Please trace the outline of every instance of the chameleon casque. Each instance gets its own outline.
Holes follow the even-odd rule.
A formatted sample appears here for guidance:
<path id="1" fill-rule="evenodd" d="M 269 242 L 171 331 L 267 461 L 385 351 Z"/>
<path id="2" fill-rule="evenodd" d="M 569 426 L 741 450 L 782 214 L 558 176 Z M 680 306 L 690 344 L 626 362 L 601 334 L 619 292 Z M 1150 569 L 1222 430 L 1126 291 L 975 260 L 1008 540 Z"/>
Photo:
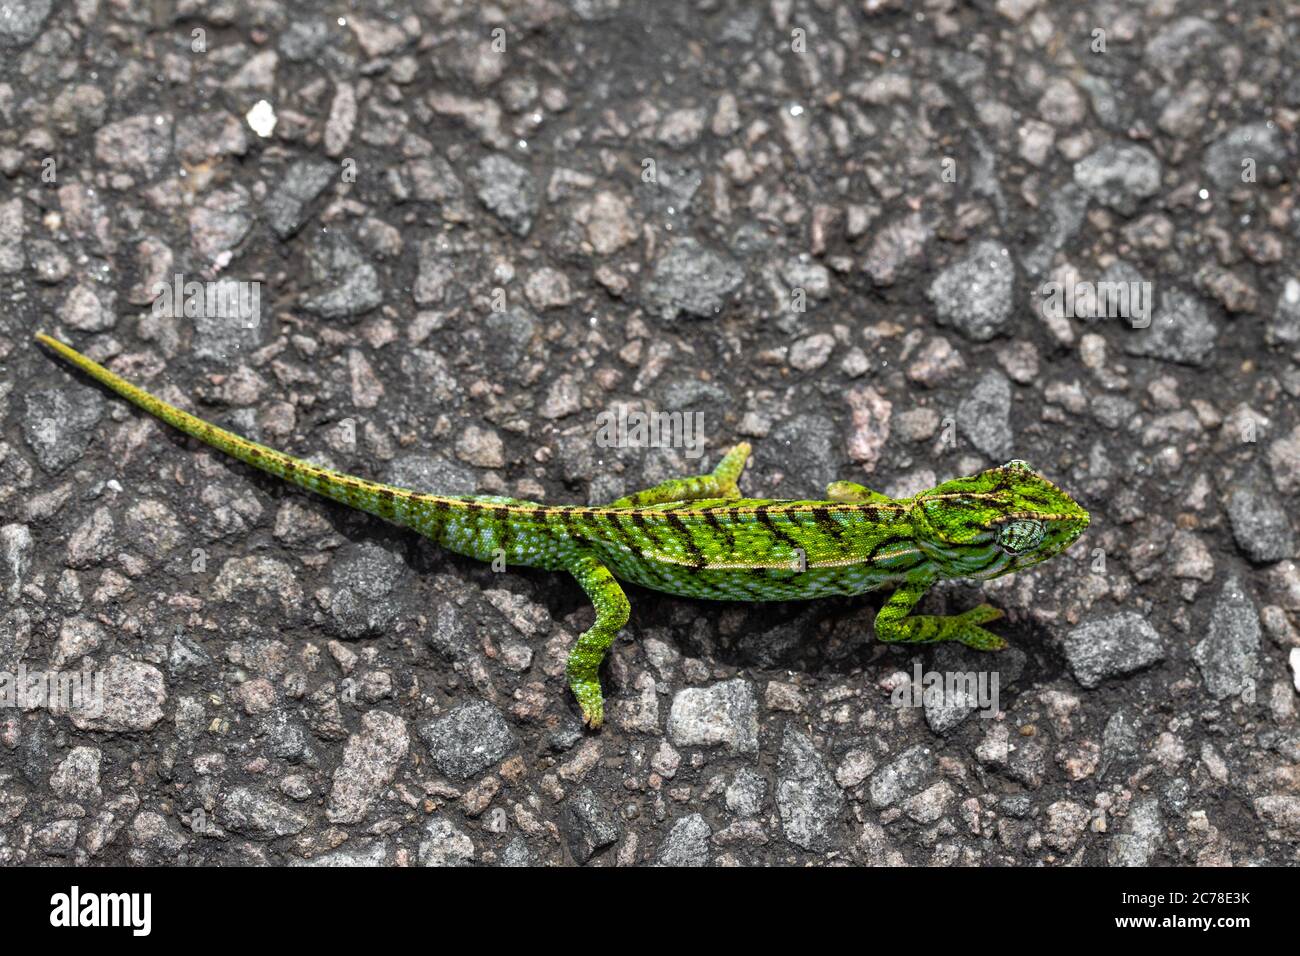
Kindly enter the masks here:
<path id="1" fill-rule="evenodd" d="M 49 336 L 38 334 L 37 339 L 93 378 L 171 426 L 246 463 L 306 489 L 416 531 L 452 552 L 487 561 L 504 554 L 508 563 L 571 573 L 595 606 L 596 622 L 577 639 L 567 660 L 567 677 L 589 727 L 599 728 L 605 716 L 597 669 L 631 610 L 619 580 L 683 597 L 739 601 L 774 601 L 858 594 L 889 584 L 896 588 L 875 617 L 876 636 L 887 643 L 957 641 L 980 650 L 1001 650 L 1006 641 L 981 626 L 1003 615 L 987 603 L 950 617 L 910 614 L 935 581 L 951 578 L 989 579 L 1042 562 L 1070 546 L 1088 526 L 1089 514 L 1059 488 L 1017 459 L 970 477 L 955 479 L 907 499 L 893 499 L 846 480 L 830 484 L 826 500 L 743 499 L 736 485 L 751 451 L 747 443 L 736 445 L 708 475 L 671 480 L 599 507 L 546 505 L 507 497 L 437 495 L 376 483 L 324 468 L 244 439 L 166 403 Z"/>

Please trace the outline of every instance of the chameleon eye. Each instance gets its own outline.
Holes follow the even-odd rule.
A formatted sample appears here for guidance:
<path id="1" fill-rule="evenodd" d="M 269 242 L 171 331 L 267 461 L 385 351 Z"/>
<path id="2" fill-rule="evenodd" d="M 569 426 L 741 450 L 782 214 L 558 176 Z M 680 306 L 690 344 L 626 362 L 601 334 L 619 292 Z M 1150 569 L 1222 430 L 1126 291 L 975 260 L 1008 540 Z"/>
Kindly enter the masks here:
<path id="1" fill-rule="evenodd" d="M 1009 522 L 1000 529 L 998 536 L 998 543 L 1007 553 L 1015 555 L 1031 551 L 1041 543 L 1047 530 L 1042 522 L 1022 519 Z"/>

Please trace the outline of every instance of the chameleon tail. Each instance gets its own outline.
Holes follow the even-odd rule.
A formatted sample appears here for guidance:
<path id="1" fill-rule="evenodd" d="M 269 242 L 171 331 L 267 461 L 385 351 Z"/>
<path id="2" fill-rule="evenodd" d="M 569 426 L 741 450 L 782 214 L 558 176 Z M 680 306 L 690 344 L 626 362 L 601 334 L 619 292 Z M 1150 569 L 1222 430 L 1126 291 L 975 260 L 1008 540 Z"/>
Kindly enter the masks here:
<path id="1" fill-rule="evenodd" d="M 368 481 L 318 466 L 245 439 L 177 408 L 137 387 L 65 344 L 43 333 L 38 333 L 35 338 L 99 382 L 146 411 L 175 428 L 237 459 L 298 486 L 391 521 L 402 523 L 414 494 L 410 491 Z M 426 496 L 418 496 L 423 500 L 434 500 Z"/>

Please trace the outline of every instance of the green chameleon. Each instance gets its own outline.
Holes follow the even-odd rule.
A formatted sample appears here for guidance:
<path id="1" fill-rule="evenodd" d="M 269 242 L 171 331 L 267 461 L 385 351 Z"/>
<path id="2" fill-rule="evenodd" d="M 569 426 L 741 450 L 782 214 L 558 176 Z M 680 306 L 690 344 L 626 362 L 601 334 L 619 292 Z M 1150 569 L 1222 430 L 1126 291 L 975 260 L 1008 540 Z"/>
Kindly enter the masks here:
<path id="1" fill-rule="evenodd" d="M 1006 641 L 980 626 L 1003 614 L 986 603 L 954 616 L 923 616 L 910 613 L 934 582 L 950 578 L 992 578 L 1042 562 L 1071 545 L 1089 524 L 1089 514 L 1061 490 L 1018 459 L 971 477 L 952 480 L 908 499 L 893 499 L 848 481 L 832 482 L 825 500 L 742 499 L 737 484 L 751 450 L 745 442 L 734 447 L 710 474 L 668 481 L 600 507 L 552 506 L 507 497 L 434 495 L 376 483 L 320 467 L 244 439 L 163 402 L 58 341 L 39 333 L 36 338 L 104 385 L 170 425 L 242 461 L 312 491 L 421 533 L 448 550 L 485 561 L 501 557 L 514 564 L 572 573 L 595 607 L 595 623 L 577 639 L 567 661 L 567 677 L 588 725 L 598 729 L 605 713 L 597 671 L 612 641 L 629 618 L 630 605 L 618 580 L 685 597 L 742 601 L 788 600 L 859 594 L 887 584 L 897 588 L 875 617 L 875 633 L 885 642 L 957 641 L 980 650 L 1001 650 Z"/>

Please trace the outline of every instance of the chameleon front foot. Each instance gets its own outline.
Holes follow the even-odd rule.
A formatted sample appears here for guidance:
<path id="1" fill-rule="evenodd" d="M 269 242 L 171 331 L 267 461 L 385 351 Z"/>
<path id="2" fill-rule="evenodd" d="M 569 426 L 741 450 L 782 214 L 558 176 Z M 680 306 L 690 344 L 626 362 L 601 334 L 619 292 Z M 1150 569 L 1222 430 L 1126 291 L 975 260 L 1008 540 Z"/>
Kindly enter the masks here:
<path id="1" fill-rule="evenodd" d="M 1002 611 L 987 604 L 983 604 L 957 615 L 950 616 L 910 615 L 911 610 L 915 607 L 932 582 L 921 581 L 906 583 L 900 586 L 882 607 L 875 620 L 877 638 L 884 642 L 925 643 L 956 641 L 971 648 L 984 651 L 1001 650 L 1007 646 L 1005 639 L 979 626 L 1004 616 Z"/>
<path id="2" fill-rule="evenodd" d="M 988 604 L 981 604 L 951 619 L 959 624 L 953 638 L 966 646 L 983 651 L 998 651 L 1006 648 L 1007 642 L 1000 636 L 979 626 L 981 624 L 996 620 L 1004 616 L 1004 612 Z"/>

